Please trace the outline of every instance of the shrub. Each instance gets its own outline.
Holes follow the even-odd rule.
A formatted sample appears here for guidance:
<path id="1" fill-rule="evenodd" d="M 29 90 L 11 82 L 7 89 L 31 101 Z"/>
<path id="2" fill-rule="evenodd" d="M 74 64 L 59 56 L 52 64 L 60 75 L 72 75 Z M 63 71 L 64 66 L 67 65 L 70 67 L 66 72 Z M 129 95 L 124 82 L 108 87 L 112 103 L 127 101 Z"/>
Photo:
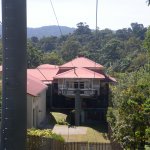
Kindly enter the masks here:
<path id="1" fill-rule="evenodd" d="M 57 121 L 57 124 L 62 125 L 68 125 L 68 121 L 67 123 L 64 119 L 61 119 Z"/>
<path id="2" fill-rule="evenodd" d="M 48 129 L 44 130 L 34 129 L 28 129 L 27 132 L 27 149 L 30 150 L 48 150 L 53 149 L 53 146 L 58 145 L 63 145 L 64 141 L 64 140 L 61 136 L 54 133 L 52 133 L 52 131 Z"/>
<path id="3" fill-rule="evenodd" d="M 54 133 L 49 129 L 39 130 L 41 129 L 29 129 L 27 130 L 27 134 L 28 136 L 32 136 L 36 137 L 34 136 L 39 137 L 50 138 L 55 140 L 64 142 L 64 140 L 62 136 L 60 135 L 58 135 Z"/>

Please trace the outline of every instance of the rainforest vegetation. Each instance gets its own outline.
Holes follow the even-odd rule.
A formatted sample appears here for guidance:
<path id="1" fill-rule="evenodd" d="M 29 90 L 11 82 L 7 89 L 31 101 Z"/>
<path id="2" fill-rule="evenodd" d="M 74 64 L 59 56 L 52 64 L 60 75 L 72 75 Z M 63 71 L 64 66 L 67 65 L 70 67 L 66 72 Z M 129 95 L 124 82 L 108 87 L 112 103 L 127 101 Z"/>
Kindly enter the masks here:
<path id="1" fill-rule="evenodd" d="M 99 30 L 91 30 L 87 24 L 81 22 L 77 24 L 77 29 L 71 34 L 58 37 L 50 36 L 52 37 L 44 37 L 40 39 L 33 37 L 28 40 L 28 67 L 33 68 L 43 63 L 57 64 L 59 65 L 74 58 L 79 55 L 83 55 L 103 65 L 107 68 L 107 72 L 116 78 L 118 82 L 115 86 L 112 86 L 112 90 L 110 106 L 108 112 L 108 121 L 113 131 L 113 135 L 115 140 L 121 143 L 122 147 L 126 148 L 137 149 L 144 149 L 145 145 L 149 142 L 150 132 L 150 74 L 150 67 L 149 63 L 150 59 L 150 26 L 148 29 L 141 24 L 135 23 L 131 23 L 131 27 L 117 30 L 115 31 L 109 29 Z"/>
<path id="2" fill-rule="evenodd" d="M 135 71 L 146 64 L 148 60 L 147 55 L 147 49 L 143 45 L 144 40 L 147 29 L 141 24 L 136 23 L 132 23 L 130 28 L 126 28 L 115 31 L 108 29 L 100 30 L 94 31 L 96 30 L 91 30 L 87 24 L 81 22 L 77 24 L 77 28 L 73 34 L 65 35 L 58 37 L 50 36 L 52 37 L 44 37 L 40 39 L 36 37 L 32 37 L 32 38 L 28 40 L 28 48 L 27 46 L 28 54 L 28 68 L 33 68 L 43 63 L 61 64 L 72 59 L 78 55 L 83 55 L 103 65 L 108 69 L 117 72 L 130 72 Z"/>
<path id="3" fill-rule="evenodd" d="M 150 63 L 150 26 L 148 29 L 141 24 L 135 23 L 131 23 L 131 27 L 121 29 L 114 31 L 110 29 L 96 30 L 96 31 L 89 28 L 89 27 L 86 23 L 80 22 L 77 26 L 76 30 L 71 34 L 65 35 L 58 37 L 53 36 L 49 37 L 44 37 L 40 39 L 36 37 L 32 37 L 28 39 L 27 50 L 27 62 L 28 68 L 34 68 L 43 63 L 55 64 L 59 65 L 74 58 L 79 55 L 83 55 L 88 58 L 92 59 L 92 60 L 105 66 L 107 73 L 108 73 L 117 79 L 117 84 L 111 88 L 111 99 L 109 108 L 108 113 L 108 121 L 113 131 L 113 135 L 115 140 L 121 143 L 122 147 L 126 148 L 137 149 L 144 149 L 145 145 L 150 141 L 149 136 L 150 138 Z M 0 43 L 0 61 L 2 64 L 2 47 Z"/>

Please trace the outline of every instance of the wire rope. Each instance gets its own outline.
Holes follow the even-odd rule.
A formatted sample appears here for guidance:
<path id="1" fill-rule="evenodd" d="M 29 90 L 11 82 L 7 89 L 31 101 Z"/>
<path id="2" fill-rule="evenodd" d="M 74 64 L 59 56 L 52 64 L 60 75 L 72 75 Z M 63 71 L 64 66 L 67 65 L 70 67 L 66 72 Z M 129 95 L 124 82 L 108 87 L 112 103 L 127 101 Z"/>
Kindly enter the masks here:
<path id="1" fill-rule="evenodd" d="M 61 36 L 63 36 L 63 34 L 61 28 L 59 24 L 58 18 L 56 14 L 52 0 L 50 0 L 51 6 L 53 10 L 54 15 L 58 26 Z"/>

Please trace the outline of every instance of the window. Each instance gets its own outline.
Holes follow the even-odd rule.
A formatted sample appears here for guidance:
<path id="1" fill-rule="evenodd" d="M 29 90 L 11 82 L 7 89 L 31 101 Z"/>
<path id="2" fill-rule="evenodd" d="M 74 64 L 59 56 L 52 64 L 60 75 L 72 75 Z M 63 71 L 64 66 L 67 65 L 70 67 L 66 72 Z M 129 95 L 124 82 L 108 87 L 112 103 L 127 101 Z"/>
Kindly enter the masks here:
<path id="1" fill-rule="evenodd" d="M 69 88 L 69 82 L 67 80 L 66 84 L 66 88 Z"/>
<path id="2" fill-rule="evenodd" d="M 85 87 L 84 82 L 74 82 L 74 88 L 76 89 L 80 88 L 78 89 L 84 89 Z M 80 94 L 84 94 L 84 91 L 80 91 Z"/>
<path id="3" fill-rule="evenodd" d="M 79 85 L 80 83 L 80 89 L 84 89 L 84 82 L 80 82 Z"/>
<path id="4" fill-rule="evenodd" d="M 74 82 L 74 88 L 77 89 L 78 87 L 78 82 Z"/>
<path id="5" fill-rule="evenodd" d="M 84 89 L 84 82 L 74 82 L 74 87 L 76 90 L 79 86 L 80 89 Z"/>

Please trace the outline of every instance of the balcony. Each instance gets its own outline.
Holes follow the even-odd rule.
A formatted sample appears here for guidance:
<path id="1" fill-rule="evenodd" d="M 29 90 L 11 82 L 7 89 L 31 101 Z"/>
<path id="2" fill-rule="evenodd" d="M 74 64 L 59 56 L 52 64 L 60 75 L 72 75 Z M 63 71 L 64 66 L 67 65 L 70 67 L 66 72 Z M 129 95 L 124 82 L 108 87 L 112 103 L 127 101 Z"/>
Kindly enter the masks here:
<path id="1" fill-rule="evenodd" d="M 79 90 L 80 90 L 80 96 L 83 97 L 91 97 L 95 95 L 96 93 L 96 89 L 93 89 L 89 88 L 83 89 L 69 88 L 59 88 L 59 92 L 63 95 L 67 97 L 71 97 L 74 98 L 75 96 L 76 91 Z"/>

